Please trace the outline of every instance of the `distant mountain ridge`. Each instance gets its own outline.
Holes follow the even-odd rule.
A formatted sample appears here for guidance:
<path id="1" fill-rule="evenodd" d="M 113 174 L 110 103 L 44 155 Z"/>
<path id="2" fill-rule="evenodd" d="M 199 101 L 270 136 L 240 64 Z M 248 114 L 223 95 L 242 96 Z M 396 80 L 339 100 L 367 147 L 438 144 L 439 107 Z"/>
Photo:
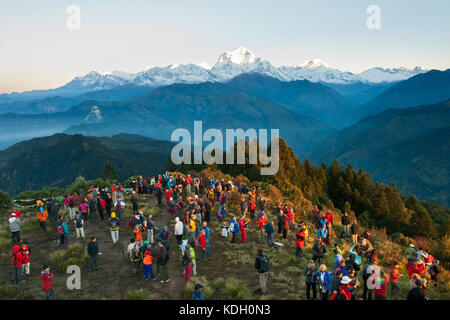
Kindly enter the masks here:
<path id="1" fill-rule="evenodd" d="M 408 79 L 395 84 L 372 100 L 359 107 L 357 114 L 360 118 L 376 114 L 388 109 L 395 108 L 405 108 L 427 104 L 431 104 L 440 102 L 450 98 L 450 68 L 444 71 L 434 70 L 414 76 Z"/>
<path id="2" fill-rule="evenodd" d="M 4 151 L 0 151 L 0 188 L 14 194 L 31 189 L 40 189 L 47 186 L 65 186 L 73 182 L 77 176 L 81 175 L 87 179 L 94 179 L 101 176 L 106 162 L 111 163 L 119 179 L 125 179 L 139 172 L 144 175 L 154 175 L 163 171 L 166 167 L 173 144 L 166 141 L 159 141 L 135 135 L 121 134 L 108 138 L 86 137 L 79 135 L 72 135 L 58 134 L 53 136 L 35 139 L 17 144 Z"/>
<path id="3" fill-rule="evenodd" d="M 358 74 L 346 72 L 331 68 L 325 63 L 319 59 L 310 60 L 295 66 L 287 66 L 275 67 L 267 60 L 257 57 L 248 49 L 244 47 L 240 47 L 234 50 L 222 53 L 212 68 L 203 63 L 173 64 L 165 67 L 155 66 L 134 74 L 121 71 L 106 72 L 102 73 L 94 70 L 85 75 L 76 77 L 66 84 L 58 88 L 46 90 L 36 90 L 20 93 L 0 94 L 0 103 L 6 103 L 18 101 L 24 101 L 54 96 L 73 96 L 92 91 L 110 89 L 126 85 L 150 86 L 154 87 L 180 83 L 224 82 L 244 73 L 258 73 L 270 76 L 283 81 L 308 80 L 312 82 L 337 83 L 372 83 L 397 82 L 427 71 L 419 66 L 411 69 L 403 67 L 386 69 L 382 68 L 372 68 Z"/>
<path id="4" fill-rule="evenodd" d="M 376 115 L 365 118 L 349 127 L 337 132 L 330 137 L 321 145 L 315 147 L 309 159 L 314 163 L 324 163 L 328 164 L 335 160 L 364 170 L 371 173 L 376 180 L 386 182 L 395 182 L 400 190 L 407 194 L 414 194 L 426 199 L 436 201 L 449 207 L 450 161 L 448 128 L 450 123 L 450 100 L 435 104 L 403 109 L 390 109 Z"/>
<path id="5" fill-rule="evenodd" d="M 255 73 L 241 75 L 226 83 L 214 82 L 207 82 L 199 84 L 177 84 L 157 88 L 139 97 L 119 102 L 86 101 L 65 111 L 52 114 L 22 115 L 6 114 L 0 116 L 0 134 L 21 138 L 48 135 L 63 132 L 72 134 L 79 133 L 85 135 L 108 136 L 123 132 L 138 134 L 162 140 L 170 140 L 170 133 L 177 128 L 192 128 L 194 120 L 203 120 L 205 127 L 222 129 L 231 128 L 275 128 L 280 129 L 280 134 L 295 147 L 298 152 L 302 154 L 308 151 L 311 146 L 334 132 L 333 123 L 339 124 L 352 105 L 333 90 L 323 85 L 306 81 L 285 82 Z M 313 117 L 322 113 L 322 120 Z"/>

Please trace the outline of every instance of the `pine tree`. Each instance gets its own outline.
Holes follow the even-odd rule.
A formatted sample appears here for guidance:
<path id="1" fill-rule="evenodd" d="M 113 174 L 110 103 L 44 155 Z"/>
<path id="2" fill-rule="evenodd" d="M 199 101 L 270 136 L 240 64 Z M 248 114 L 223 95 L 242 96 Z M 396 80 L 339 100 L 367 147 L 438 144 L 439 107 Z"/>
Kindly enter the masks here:
<path id="1" fill-rule="evenodd" d="M 102 176 L 103 179 L 108 180 L 113 179 L 117 179 L 117 178 L 114 167 L 112 165 L 110 162 L 106 162 L 104 168 Z"/>
<path id="2" fill-rule="evenodd" d="M 418 210 L 420 211 L 415 211 L 412 215 L 410 223 L 410 230 L 411 234 L 416 236 L 433 237 L 437 236 L 437 231 L 429 214 L 426 210 Z"/>

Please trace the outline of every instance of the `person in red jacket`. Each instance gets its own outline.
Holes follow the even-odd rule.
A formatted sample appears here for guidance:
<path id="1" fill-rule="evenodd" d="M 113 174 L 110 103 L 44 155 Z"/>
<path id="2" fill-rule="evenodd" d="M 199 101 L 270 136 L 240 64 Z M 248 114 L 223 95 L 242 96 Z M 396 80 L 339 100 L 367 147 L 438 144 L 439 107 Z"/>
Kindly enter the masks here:
<path id="1" fill-rule="evenodd" d="M 386 300 L 387 290 L 387 284 L 389 281 L 387 277 L 382 270 L 381 272 L 380 270 L 380 275 L 372 280 L 372 282 L 374 285 L 374 295 L 375 293 L 374 299 L 377 300 Z"/>
<path id="2" fill-rule="evenodd" d="M 171 189 L 167 189 L 165 193 L 166 203 L 167 204 L 169 203 L 171 198 L 173 194 L 173 190 L 170 188 Z"/>
<path id="3" fill-rule="evenodd" d="M 249 204 L 248 204 L 251 217 L 251 219 L 254 219 L 255 213 L 256 205 L 253 198 L 249 201 Z"/>
<path id="4" fill-rule="evenodd" d="M 426 270 L 424 266 L 423 265 L 418 263 L 419 261 L 418 259 L 414 259 L 412 264 L 408 262 L 406 266 L 407 266 L 409 276 L 409 280 L 410 280 L 412 275 L 416 273 L 422 275 L 424 274 Z"/>
<path id="5" fill-rule="evenodd" d="M 327 220 L 328 228 L 328 233 L 331 237 L 332 231 L 333 216 L 331 210 L 328 210 L 328 211 L 325 216 L 326 220 Z"/>
<path id="6" fill-rule="evenodd" d="M 22 274 L 30 275 L 30 249 L 27 242 L 21 241 L 20 250 L 21 255 L 22 253 Z"/>
<path id="7" fill-rule="evenodd" d="M 262 214 L 258 221 L 258 224 L 260 228 L 261 236 L 261 240 L 264 244 L 265 240 L 265 227 L 267 223 L 267 219 L 265 214 Z"/>
<path id="8" fill-rule="evenodd" d="M 289 223 L 290 229 L 291 231 L 295 231 L 295 214 L 293 208 L 290 208 L 290 209 L 287 214 L 288 220 L 289 218 Z"/>
<path id="9" fill-rule="evenodd" d="M 188 195 L 190 195 L 192 190 L 191 189 L 192 184 L 193 180 L 190 175 L 189 173 L 185 180 L 186 184 L 186 191 Z"/>
<path id="10" fill-rule="evenodd" d="M 13 250 L 14 251 L 10 254 L 11 260 L 11 264 L 13 268 L 13 269 L 14 280 L 17 284 L 22 283 L 26 281 L 22 279 L 22 269 L 23 259 L 22 255 L 20 251 L 20 246 L 18 245 L 14 245 Z"/>
<path id="11" fill-rule="evenodd" d="M 304 228 L 301 227 L 296 234 L 296 256 L 297 258 L 301 258 L 303 254 L 303 250 L 305 238 L 305 232 Z"/>
<path id="12" fill-rule="evenodd" d="M 206 253 L 207 245 L 205 229 L 204 231 L 203 229 L 197 238 L 197 241 L 201 250 L 201 254 L 200 259 L 201 261 L 205 261 L 206 259 Z"/>
<path id="13" fill-rule="evenodd" d="M 246 243 L 247 233 L 246 228 L 247 230 L 247 222 L 245 220 L 244 216 L 242 216 L 239 221 L 239 229 L 241 236 L 241 241 L 244 245 Z"/>
<path id="14" fill-rule="evenodd" d="M 44 265 L 42 269 L 41 276 L 41 282 L 43 291 L 45 292 L 48 300 L 54 300 L 53 281 L 53 275 L 48 265 Z"/>

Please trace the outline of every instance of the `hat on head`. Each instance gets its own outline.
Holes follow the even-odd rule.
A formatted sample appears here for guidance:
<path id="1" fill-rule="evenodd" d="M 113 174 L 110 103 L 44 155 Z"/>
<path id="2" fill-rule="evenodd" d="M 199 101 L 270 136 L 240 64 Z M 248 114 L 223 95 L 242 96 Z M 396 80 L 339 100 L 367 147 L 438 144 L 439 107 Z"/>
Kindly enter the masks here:
<path id="1" fill-rule="evenodd" d="M 197 290 L 201 288 L 202 288 L 204 287 L 200 284 L 196 284 L 194 288 Z"/>
<path id="2" fill-rule="evenodd" d="M 44 270 L 50 267 L 48 266 L 50 265 L 43 265 L 42 268 Z"/>
<path id="3" fill-rule="evenodd" d="M 411 243 L 409 246 L 412 248 L 414 247 L 414 244 Z"/>

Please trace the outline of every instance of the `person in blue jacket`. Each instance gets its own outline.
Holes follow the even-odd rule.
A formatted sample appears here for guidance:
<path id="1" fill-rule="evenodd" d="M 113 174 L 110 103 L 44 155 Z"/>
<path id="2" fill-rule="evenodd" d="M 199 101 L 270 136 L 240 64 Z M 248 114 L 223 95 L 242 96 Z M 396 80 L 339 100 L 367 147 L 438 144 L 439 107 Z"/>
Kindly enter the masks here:
<path id="1" fill-rule="evenodd" d="M 201 289 L 204 287 L 200 284 L 196 284 L 194 288 L 194 290 L 192 294 L 192 300 L 205 300 L 205 299 L 201 291 Z"/>
<path id="2" fill-rule="evenodd" d="M 68 226 L 69 218 L 65 218 L 63 224 L 62 222 L 62 227 L 64 234 L 64 246 L 68 248 L 70 236 L 70 231 Z"/>
<path id="3" fill-rule="evenodd" d="M 239 229 L 239 225 L 236 220 L 236 217 L 233 217 L 233 219 L 231 223 L 233 226 L 233 233 L 232 242 L 234 243 L 238 242 Z"/>
<path id="4" fill-rule="evenodd" d="M 328 230 L 326 225 L 322 225 L 322 226 L 318 231 L 317 235 L 318 239 L 319 237 L 323 239 L 326 239 L 328 236 Z"/>
<path id="5" fill-rule="evenodd" d="M 319 270 L 317 273 L 316 281 L 319 287 L 319 288 L 321 295 L 321 300 L 328 300 L 328 297 L 331 286 L 331 276 L 330 272 L 327 271 L 327 268 L 325 264 L 321 264 L 323 265 L 320 265 Z"/>

